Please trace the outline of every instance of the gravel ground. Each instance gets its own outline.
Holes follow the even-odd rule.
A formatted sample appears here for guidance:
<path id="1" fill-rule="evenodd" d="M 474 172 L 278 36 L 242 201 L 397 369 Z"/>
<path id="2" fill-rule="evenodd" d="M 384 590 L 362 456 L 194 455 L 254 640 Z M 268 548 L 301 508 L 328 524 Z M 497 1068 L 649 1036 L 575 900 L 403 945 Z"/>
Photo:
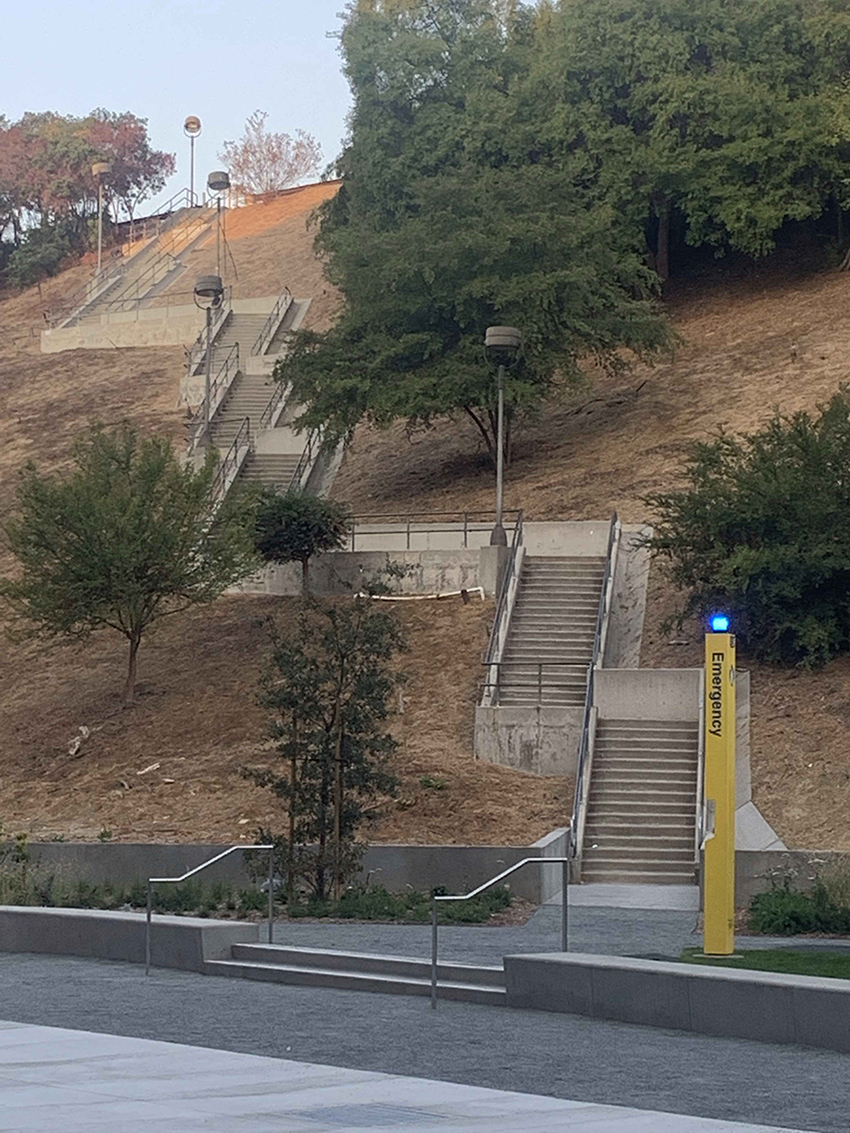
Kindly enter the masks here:
<path id="1" fill-rule="evenodd" d="M 434 1013 L 424 999 L 266 984 L 158 970 L 147 980 L 139 966 L 64 958 L 0 954 L 0 1016 L 8 1020 L 133 1036 L 583 1100 L 834 1133 L 847 1133 L 850 1096 L 850 1059 L 839 1054 L 692 1035 L 566 1016 L 446 1002 Z"/>

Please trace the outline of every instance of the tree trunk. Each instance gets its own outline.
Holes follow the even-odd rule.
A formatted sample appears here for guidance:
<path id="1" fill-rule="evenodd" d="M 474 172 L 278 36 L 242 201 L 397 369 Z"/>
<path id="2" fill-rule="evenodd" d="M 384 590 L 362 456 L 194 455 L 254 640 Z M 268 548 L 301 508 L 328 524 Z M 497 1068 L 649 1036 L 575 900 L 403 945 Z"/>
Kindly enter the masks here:
<path id="1" fill-rule="evenodd" d="M 663 284 L 669 277 L 670 213 L 670 206 L 667 197 L 660 197 L 656 204 L 656 209 L 658 217 L 658 236 L 656 260 L 656 271 Z"/>
<path id="2" fill-rule="evenodd" d="M 129 707 L 134 703 L 136 679 L 137 667 L 137 655 L 140 643 L 140 637 L 131 637 L 129 640 L 129 653 L 128 672 L 122 702 L 123 707 Z"/>
<path id="3" fill-rule="evenodd" d="M 307 596 L 309 593 L 309 559 L 301 559 L 302 575 L 302 596 Z"/>

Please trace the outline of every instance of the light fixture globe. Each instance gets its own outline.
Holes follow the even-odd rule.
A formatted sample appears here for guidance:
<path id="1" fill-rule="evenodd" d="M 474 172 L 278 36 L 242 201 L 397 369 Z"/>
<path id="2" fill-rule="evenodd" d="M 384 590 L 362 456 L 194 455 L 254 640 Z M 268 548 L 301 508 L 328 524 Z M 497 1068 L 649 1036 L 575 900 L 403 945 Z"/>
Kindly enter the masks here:
<path id="1" fill-rule="evenodd" d="M 95 178 L 100 178 L 110 173 L 112 167 L 110 162 L 106 161 L 100 161 L 92 164 L 91 170 L 92 174 Z"/>
<path id="2" fill-rule="evenodd" d="M 210 190 L 217 193 L 225 191 L 230 188 L 230 179 L 227 171 L 215 171 L 209 174 L 207 184 Z"/>
<path id="3" fill-rule="evenodd" d="M 197 278 L 194 288 L 194 293 L 196 301 L 200 300 L 205 301 L 198 305 L 207 306 L 216 306 L 220 301 L 224 291 L 221 277 L 217 275 L 204 275 Z"/>
<path id="4" fill-rule="evenodd" d="M 487 329 L 485 335 L 485 348 L 498 353 L 515 354 L 522 348 L 522 334 L 517 328 L 505 326 L 492 326 Z"/>
<path id="5" fill-rule="evenodd" d="M 184 133 L 188 136 L 192 138 L 200 135 L 202 128 L 200 118 L 194 115 L 190 115 L 185 119 L 183 127 Z"/>

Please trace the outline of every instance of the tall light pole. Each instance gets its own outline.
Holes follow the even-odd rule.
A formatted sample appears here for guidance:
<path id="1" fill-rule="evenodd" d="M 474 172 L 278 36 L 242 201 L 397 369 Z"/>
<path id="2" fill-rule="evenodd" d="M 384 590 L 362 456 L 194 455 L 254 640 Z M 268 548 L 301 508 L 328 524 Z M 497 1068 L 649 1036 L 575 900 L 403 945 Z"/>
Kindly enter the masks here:
<path id="1" fill-rule="evenodd" d="M 195 206 L 196 200 L 194 190 L 194 150 L 196 137 L 200 135 L 201 131 L 201 121 L 197 116 L 191 115 L 185 119 L 183 129 L 185 135 L 190 138 L 190 204 Z"/>
<path id="2" fill-rule="evenodd" d="M 207 439 L 210 420 L 210 401 L 212 358 L 212 320 L 214 310 L 220 306 L 223 294 L 223 287 L 221 278 L 217 275 L 207 275 L 198 277 L 194 289 L 195 304 L 206 312 L 206 350 L 204 412 L 204 427 Z"/>
<path id="3" fill-rule="evenodd" d="M 111 163 L 103 161 L 92 164 L 92 174 L 96 178 L 98 186 L 98 232 L 97 255 L 97 276 L 100 275 L 102 268 L 102 228 L 103 206 L 103 179 L 111 170 Z"/>
<path id="4" fill-rule="evenodd" d="M 221 250 L 222 222 L 222 195 L 230 186 L 229 174 L 225 171 L 215 171 L 209 174 L 207 182 L 208 188 L 217 194 L 216 256 L 216 273 L 222 277 Z"/>
<path id="5" fill-rule="evenodd" d="M 501 326 L 488 327 L 485 336 L 485 351 L 489 360 L 498 363 L 497 451 L 496 490 L 496 518 L 490 539 L 490 546 L 507 546 L 507 538 L 503 523 L 504 451 L 505 432 L 504 421 L 504 406 L 505 374 L 506 368 L 515 364 L 518 359 L 522 344 L 521 332 L 517 328 Z"/>

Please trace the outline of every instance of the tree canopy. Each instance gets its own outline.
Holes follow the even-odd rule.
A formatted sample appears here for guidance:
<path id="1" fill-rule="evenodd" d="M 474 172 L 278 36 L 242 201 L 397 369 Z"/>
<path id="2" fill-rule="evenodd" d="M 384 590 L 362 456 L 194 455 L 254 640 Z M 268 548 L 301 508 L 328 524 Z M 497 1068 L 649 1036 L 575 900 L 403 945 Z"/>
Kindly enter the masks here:
<path id="1" fill-rule="evenodd" d="M 297 130 L 294 137 L 286 133 L 267 131 L 265 124 L 268 112 L 257 110 L 247 119 L 242 137 L 237 141 L 226 141 L 218 158 L 228 167 L 233 187 L 244 193 L 259 195 L 284 189 L 315 173 L 321 161 L 321 149 L 317 141 L 303 130 Z"/>
<path id="2" fill-rule="evenodd" d="M 345 302 L 337 327 L 325 334 L 300 333 L 278 370 L 306 407 L 301 424 L 322 425 L 338 438 L 364 418 L 380 426 L 402 417 L 414 429 L 447 414 L 467 413 L 491 448 L 495 385 L 482 354 L 483 333 L 488 324 L 514 324 L 524 331 L 523 363 L 510 374 L 507 391 L 508 416 L 534 409 L 556 383 L 577 380 L 579 359 L 591 354 L 609 368 L 622 365 L 622 348 L 650 357 L 670 344 L 670 336 L 654 302 L 656 278 L 643 262 L 639 235 L 618 224 L 612 202 L 587 194 L 588 156 L 563 144 L 556 153 L 541 148 L 537 123 L 525 121 L 526 104 L 518 99 L 535 56 L 534 13 L 484 0 L 437 0 L 433 3 L 361 4 L 349 10 L 341 47 L 354 97 L 350 141 L 339 163 L 344 189 L 322 211 L 318 246 L 326 259 L 329 278 L 341 289 Z"/>
<path id="3" fill-rule="evenodd" d="M 282 563 L 299 562 L 302 567 L 303 591 L 309 590 L 309 561 L 314 555 L 336 550 L 342 547 L 349 528 L 348 512 L 343 504 L 293 489 L 283 494 L 267 487 L 261 492 L 257 503 L 254 534 L 255 548 L 266 562 Z"/>
<path id="4" fill-rule="evenodd" d="M 657 517 L 649 544 L 686 597 L 680 616 L 704 615 L 718 609 L 731 615 L 732 626 L 750 655 L 782 664 L 820 665 L 850 645 L 850 392 L 845 387 L 815 414 L 776 415 L 762 430 L 738 438 L 724 433 L 693 448 L 684 469 L 683 487 L 647 498 Z"/>
<path id="5" fill-rule="evenodd" d="M 137 656 L 142 639 L 156 621 L 197 604 L 207 603 L 258 568 L 250 532 L 251 515 L 227 499 L 216 508 L 213 496 L 216 458 L 211 452 L 201 470 L 180 464 L 168 439 L 140 436 L 126 424 L 112 430 L 95 425 L 75 444 L 73 469 L 66 475 L 42 475 L 32 463 L 20 473 L 16 514 L 4 524 L 5 539 L 20 568 L 15 576 L 0 580 L 0 595 L 30 634 L 51 638 L 83 637 L 100 628 L 113 628 L 127 639 L 130 654 L 123 702 L 130 704 L 134 696 Z"/>

